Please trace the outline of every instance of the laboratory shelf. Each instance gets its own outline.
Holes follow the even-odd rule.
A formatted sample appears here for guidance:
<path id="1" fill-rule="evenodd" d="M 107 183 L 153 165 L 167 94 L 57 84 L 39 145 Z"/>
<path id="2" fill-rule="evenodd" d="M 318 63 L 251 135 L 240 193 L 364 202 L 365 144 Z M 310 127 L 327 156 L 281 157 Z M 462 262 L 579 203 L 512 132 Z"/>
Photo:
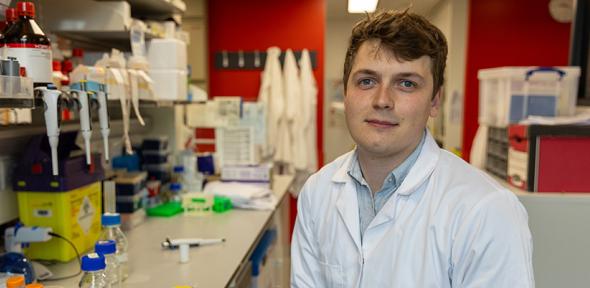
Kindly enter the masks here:
<path id="1" fill-rule="evenodd" d="M 148 100 L 140 99 L 139 103 L 139 107 L 144 108 L 172 107 L 179 105 L 186 105 L 198 103 L 198 102 L 191 101 L 185 100 L 186 101 L 180 100 Z M 115 107 L 119 105 L 120 105 L 120 100 L 118 99 L 109 99 L 109 107 Z M 133 104 L 128 104 L 131 105 Z"/>
<path id="2" fill-rule="evenodd" d="M 27 137 L 46 133 L 46 128 L 44 123 L 35 122 L 31 124 L 17 124 L 4 126 L 0 126 L 0 140 L 9 140 L 14 138 Z M 65 121 L 60 127 L 60 133 L 76 131 L 80 130 L 79 120 Z M 147 118 L 144 118 L 146 126 L 141 126 L 137 119 L 130 119 L 130 131 L 148 131 L 151 119 Z M 123 120 L 110 120 L 110 126 L 111 132 L 110 136 L 122 135 L 123 127 Z M 98 132 L 98 124 L 95 119 L 93 126 L 96 129 L 93 134 L 93 137 L 100 137 L 100 133 Z"/>
<path id="3" fill-rule="evenodd" d="M 131 51 L 130 40 L 130 32 L 126 30 L 116 31 L 94 31 L 72 30 L 70 31 L 52 31 L 56 34 L 65 38 L 72 40 L 77 47 L 85 49 L 89 51 L 109 51 L 113 48 L 116 48 L 122 51 Z M 150 33 L 146 31 L 144 35 L 146 40 L 149 40 L 156 37 Z"/>
<path id="4" fill-rule="evenodd" d="M 132 15 L 135 16 L 169 16 L 173 14 L 183 14 L 186 10 L 186 5 L 184 1 L 178 0 L 127 0 L 131 7 Z M 109 1 L 107 0 L 97 0 L 100 1 Z"/>

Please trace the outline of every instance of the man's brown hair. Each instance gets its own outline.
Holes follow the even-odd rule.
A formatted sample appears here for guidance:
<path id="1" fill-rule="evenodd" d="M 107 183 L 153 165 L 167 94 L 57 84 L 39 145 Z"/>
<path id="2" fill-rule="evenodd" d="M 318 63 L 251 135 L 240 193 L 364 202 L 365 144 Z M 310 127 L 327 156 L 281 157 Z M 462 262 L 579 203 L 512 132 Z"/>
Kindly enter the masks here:
<path id="1" fill-rule="evenodd" d="M 430 57 L 432 61 L 432 67 L 431 67 L 434 83 L 433 98 L 443 84 L 444 80 L 444 73 L 448 49 L 446 39 L 442 32 L 425 18 L 419 15 L 406 11 L 383 11 L 368 16 L 354 26 L 351 37 L 345 60 L 344 69 L 343 82 L 345 91 L 354 60 L 361 45 L 368 40 L 375 39 L 380 41 L 380 47 L 384 47 L 394 53 L 395 57 L 399 60 L 410 61 L 417 59 L 425 55 Z"/>

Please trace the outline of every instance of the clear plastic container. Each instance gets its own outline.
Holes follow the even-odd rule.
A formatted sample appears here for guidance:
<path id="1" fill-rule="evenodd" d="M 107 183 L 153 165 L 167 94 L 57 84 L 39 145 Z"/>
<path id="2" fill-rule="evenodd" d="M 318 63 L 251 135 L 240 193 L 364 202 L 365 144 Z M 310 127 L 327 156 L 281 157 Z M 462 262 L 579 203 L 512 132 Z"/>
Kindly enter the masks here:
<path id="1" fill-rule="evenodd" d="M 35 106 L 34 100 L 33 83 L 32 79 L 24 77 L 0 75 L 0 107 L 15 107 L 30 108 Z"/>
<path id="2" fill-rule="evenodd" d="M 102 218 L 103 233 L 100 237 L 100 240 L 114 240 L 116 243 L 116 250 L 115 257 L 119 260 L 120 268 L 120 273 L 121 281 L 123 281 L 127 278 L 129 274 L 128 249 L 128 243 L 127 239 L 125 235 L 122 231 L 120 227 L 121 223 L 121 219 L 120 214 L 116 213 L 103 213 Z"/>
<path id="3" fill-rule="evenodd" d="M 79 283 L 79 288 L 104 288 L 108 287 L 105 278 L 104 270 L 106 266 L 105 262 L 105 258 L 101 255 L 96 253 L 90 253 L 90 254 L 83 256 L 81 260 L 82 263 L 81 268 L 84 273 Z"/>
<path id="4" fill-rule="evenodd" d="M 98 241 L 95 245 L 95 252 L 105 257 L 105 277 L 107 284 L 111 287 L 121 287 L 121 271 L 119 261 L 115 254 L 116 252 L 116 244 L 114 240 L 104 240 Z"/>
<path id="5" fill-rule="evenodd" d="M 580 75 L 580 67 L 561 66 L 559 67 L 503 67 L 483 69 L 478 71 L 479 87 L 479 124 L 493 127 L 502 128 L 525 119 L 529 116 L 570 116 L 575 114 L 576 101 L 578 92 L 578 83 Z"/>

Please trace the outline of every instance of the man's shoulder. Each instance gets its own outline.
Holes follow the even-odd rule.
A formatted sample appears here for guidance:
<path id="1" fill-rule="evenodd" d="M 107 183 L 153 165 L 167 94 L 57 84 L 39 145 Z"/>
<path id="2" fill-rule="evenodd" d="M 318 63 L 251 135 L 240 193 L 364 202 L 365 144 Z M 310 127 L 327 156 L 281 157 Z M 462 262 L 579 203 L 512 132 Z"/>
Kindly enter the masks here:
<path id="1" fill-rule="evenodd" d="M 471 201 L 478 202 L 484 198 L 492 196 L 498 196 L 512 193 L 485 172 L 471 165 L 455 155 L 443 149 L 442 151 L 437 174 L 440 179 L 445 194 L 455 194 L 451 196 L 459 197 L 463 201 Z"/>
<path id="2" fill-rule="evenodd" d="M 339 170 L 347 165 L 349 165 L 351 158 L 354 154 L 354 150 L 353 150 L 341 155 L 335 159 L 331 162 L 323 166 L 319 171 L 314 174 L 314 176 L 321 177 L 333 177 Z"/>
<path id="3" fill-rule="evenodd" d="M 329 191 L 328 187 L 333 183 L 336 178 L 340 178 L 336 175 L 342 173 L 342 169 L 346 169 L 346 165 L 349 165 L 351 157 L 354 155 L 354 151 L 351 151 L 340 156 L 331 162 L 325 165 L 318 171 L 309 177 L 304 186 L 302 193 L 305 193 L 307 197 L 322 197 L 326 196 L 326 191 Z M 322 191 L 325 193 L 320 193 L 316 191 Z"/>

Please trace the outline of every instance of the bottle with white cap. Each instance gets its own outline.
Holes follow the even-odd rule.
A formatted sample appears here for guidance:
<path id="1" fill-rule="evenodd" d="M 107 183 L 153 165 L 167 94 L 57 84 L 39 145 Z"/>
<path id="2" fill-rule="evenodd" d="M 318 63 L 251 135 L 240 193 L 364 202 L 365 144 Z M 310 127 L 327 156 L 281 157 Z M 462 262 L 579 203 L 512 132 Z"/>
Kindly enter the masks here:
<path id="1" fill-rule="evenodd" d="M 83 256 L 81 262 L 81 268 L 84 273 L 79 283 L 79 288 L 106 288 L 107 284 L 105 280 L 104 270 L 106 266 L 105 262 L 105 258 L 101 255 L 96 253 L 90 253 L 90 254 Z"/>
<path id="2" fill-rule="evenodd" d="M 120 276 L 122 282 L 128 277 L 129 270 L 128 261 L 128 243 L 127 239 L 125 235 L 122 231 L 120 227 L 121 222 L 121 218 L 119 213 L 104 213 L 101 218 L 102 222 L 103 230 L 100 240 L 114 240 L 116 244 L 116 250 L 115 257 L 119 260 L 120 270 Z"/>
<path id="3" fill-rule="evenodd" d="M 108 287 L 121 287 L 121 278 L 120 276 L 121 272 L 120 268 L 119 261 L 115 255 L 116 251 L 116 244 L 114 240 L 104 240 L 98 241 L 95 245 L 95 252 L 99 254 L 104 256 L 106 265 L 105 270 L 105 277 Z"/>

